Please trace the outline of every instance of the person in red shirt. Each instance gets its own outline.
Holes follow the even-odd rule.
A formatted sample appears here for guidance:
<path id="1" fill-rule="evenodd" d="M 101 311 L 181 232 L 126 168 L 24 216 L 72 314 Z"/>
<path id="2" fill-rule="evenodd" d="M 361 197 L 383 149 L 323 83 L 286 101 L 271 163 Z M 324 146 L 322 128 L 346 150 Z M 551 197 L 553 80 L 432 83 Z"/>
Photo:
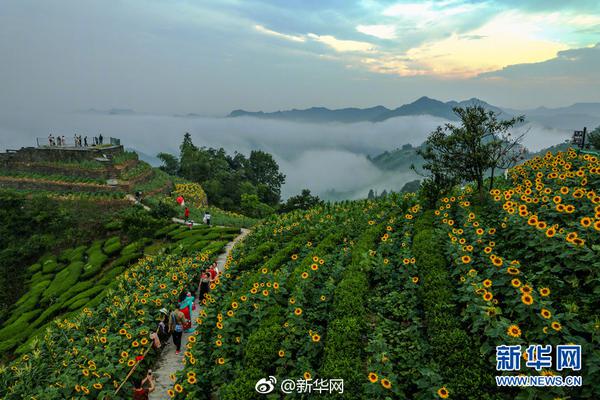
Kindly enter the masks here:
<path id="1" fill-rule="evenodd" d="M 189 219 L 190 211 L 188 207 L 186 207 L 185 210 L 184 214 L 185 218 L 186 223 Z"/>
<path id="2" fill-rule="evenodd" d="M 152 376 L 152 372 L 153 371 L 149 370 L 145 378 L 134 381 L 133 400 L 149 400 L 149 393 L 153 392 L 155 389 L 154 381 Z M 149 384 L 149 388 L 144 388 L 144 385 L 147 381 Z"/>
<path id="3" fill-rule="evenodd" d="M 215 268 L 215 264 L 211 265 L 210 270 L 209 268 L 210 280 L 211 282 L 215 280 L 217 276 L 217 272 Z"/>

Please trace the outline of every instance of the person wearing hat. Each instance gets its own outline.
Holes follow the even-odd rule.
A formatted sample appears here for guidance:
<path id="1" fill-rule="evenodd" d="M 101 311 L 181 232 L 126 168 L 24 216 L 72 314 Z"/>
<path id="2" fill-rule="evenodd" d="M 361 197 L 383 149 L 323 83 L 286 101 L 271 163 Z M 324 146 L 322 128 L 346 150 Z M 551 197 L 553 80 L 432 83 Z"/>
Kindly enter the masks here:
<path id="1" fill-rule="evenodd" d="M 169 314 L 168 310 L 165 307 L 159 310 L 161 320 L 158 325 L 158 337 L 160 341 L 163 346 L 167 344 L 170 337 L 171 336 L 168 330 Z"/>

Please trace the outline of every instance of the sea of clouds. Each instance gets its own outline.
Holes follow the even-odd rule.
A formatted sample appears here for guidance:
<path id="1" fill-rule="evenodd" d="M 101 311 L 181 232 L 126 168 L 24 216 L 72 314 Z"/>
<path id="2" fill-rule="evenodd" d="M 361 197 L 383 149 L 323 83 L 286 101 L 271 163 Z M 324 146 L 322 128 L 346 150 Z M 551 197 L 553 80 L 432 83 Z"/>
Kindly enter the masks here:
<path id="1" fill-rule="evenodd" d="M 414 116 L 393 118 L 380 123 L 326 124 L 311 124 L 251 118 L 214 118 L 200 117 L 190 118 L 156 115 L 113 115 L 86 113 L 50 113 L 33 115 L 23 112 L 0 116 L 0 151 L 34 145 L 36 137 L 45 138 L 51 131 L 54 135 L 62 134 L 71 139 L 74 133 L 91 136 L 102 133 L 105 138 L 110 136 L 120 138 L 123 145 L 153 157 L 160 152 L 177 153 L 184 133 L 189 132 L 197 146 L 222 147 L 227 151 L 248 154 L 251 150 L 258 149 L 272 153 L 286 176 L 286 182 L 281 192 L 284 198 L 294 195 L 305 187 L 322 196 L 328 189 L 346 193 L 349 198 L 365 197 L 369 190 L 400 190 L 404 183 L 417 177 L 412 171 L 388 172 L 379 170 L 365 157 L 398 148 L 407 143 L 418 145 L 422 143 L 430 132 L 447 121 L 432 116 Z M 529 130 L 524 143 L 531 150 L 537 150 L 563 141 L 569 137 L 569 133 L 561 130 L 554 130 L 531 124 L 517 130 Z"/>

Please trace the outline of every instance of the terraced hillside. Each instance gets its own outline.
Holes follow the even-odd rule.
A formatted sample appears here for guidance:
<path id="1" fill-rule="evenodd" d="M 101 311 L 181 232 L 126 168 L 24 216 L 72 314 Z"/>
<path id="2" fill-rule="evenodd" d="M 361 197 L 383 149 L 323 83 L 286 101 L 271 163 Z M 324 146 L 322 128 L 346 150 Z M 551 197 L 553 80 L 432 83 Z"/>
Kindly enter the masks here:
<path id="1" fill-rule="evenodd" d="M 171 179 L 164 173 L 139 160 L 135 152 L 124 151 L 118 147 L 112 152 L 96 158 L 97 154 L 85 149 L 75 150 L 82 154 L 75 158 L 58 157 L 52 151 L 62 152 L 67 150 L 56 149 L 31 149 L 34 155 L 25 154 L 20 156 L 18 152 L 12 157 L 4 157 L 0 166 L 0 188 L 24 191 L 46 192 L 55 196 L 121 198 L 127 193 L 132 193 L 139 190 L 149 195 L 168 192 L 172 187 Z"/>
<path id="2" fill-rule="evenodd" d="M 21 328 L 31 326 L 31 320 L 46 322 L 53 314 L 37 316 L 46 299 L 54 299 L 53 306 L 57 312 L 71 311 L 47 324 L 38 336 L 17 352 L 21 355 L 7 368 L 0 369 L 0 391 L 8 398 L 32 397 L 36 398 L 109 397 L 120 380 L 125 378 L 130 368 L 139 361 L 136 357 L 143 354 L 149 364 L 158 354 L 145 352 L 149 345 L 148 333 L 155 329 L 158 310 L 176 300 L 181 291 L 190 289 L 198 280 L 198 272 L 209 264 L 226 244 L 240 232 L 238 228 L 207 227 L 203 226 L 192 229 L 175 224 L 166 226 L 156 233 L 155 239 L 168 241 L 160 244 L 145 240 L 121 247 L 117 238 L 94 244 L 88 248 L 74 249 L 57 260 L 46 260 L 32 267 L 32 271 L 41 268 L 42 273 L 51 274 L 49 266 L 55 271 L 54 278 L 41 276 L 36 279 L 29 294 L 15 306 L 23 310 L 2 332 L 9 337 Z M 92 261 L 107 258 L 115 254 L 120 254 L 110 262 Z M 125 270 L 126 260 L 135 260 L 134 264 Z M 63 259 L 70 261 L 69 267 L 59 264 Z M 81 261 L 85 254 L 91 255 L 87 260 Z M 34 308 L 25 312 L 25 307 Z"/>

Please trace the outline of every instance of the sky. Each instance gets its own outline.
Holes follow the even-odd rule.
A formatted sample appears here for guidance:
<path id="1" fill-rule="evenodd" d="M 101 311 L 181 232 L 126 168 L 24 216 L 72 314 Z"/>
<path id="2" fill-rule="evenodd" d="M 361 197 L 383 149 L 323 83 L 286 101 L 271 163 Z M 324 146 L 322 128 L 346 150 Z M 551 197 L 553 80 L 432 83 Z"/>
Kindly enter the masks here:
<path id="1" fill-rule="evenodd" d="M 21 112 L 126 108 L 153 114 L 195 113 L 205 116 L 222 116 L 237 108 L 268 111 L 316 106 L 335 108 L 352 106 L 363 107 L 381 104 L 393 108 L 425 95 L 445 101 L 477 97 L 502 107 L 521 108 L 565 106 L 577 102 L 600 101 L 600 1 L 520 0 L 362 1 L 336 0 L 206 0 L 202 1 L 116 0 L 108 2 L 99 0 L 1 0 L 0 7 L 0 115 Z"/>

